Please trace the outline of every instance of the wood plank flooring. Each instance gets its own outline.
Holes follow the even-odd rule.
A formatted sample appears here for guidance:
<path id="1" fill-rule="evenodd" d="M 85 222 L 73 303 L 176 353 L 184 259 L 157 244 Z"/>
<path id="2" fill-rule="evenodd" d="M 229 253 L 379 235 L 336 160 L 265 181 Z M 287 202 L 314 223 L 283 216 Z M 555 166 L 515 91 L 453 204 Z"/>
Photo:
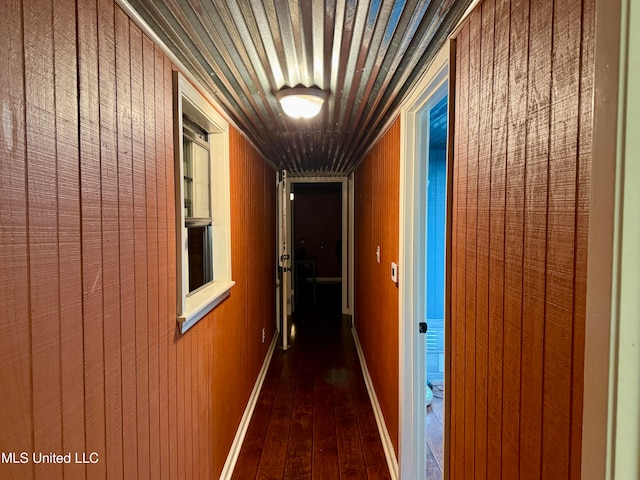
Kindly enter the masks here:
<path id="1" fill-rule="evenodd" d="M 350 479 L 391 479 L 350 329 L 350 320 L 337 313 L 325 313 L 297 313 L 293 318 L 290 349 L 284 354 L 280 348 L 275 351 L 232 477 L 237 480 L 264 479 L 327 480 Z"/>
<path id="2" fill-rule="evenodd" d="M 443 480 L 443 452 L 444 446 L 443 442 L 444 422 L 444 388 L 442 384 L 434 384 L 433 393 L 433 399 L 431 403 L 427 408 L 427 416 L 426 420 L 427 424 L 427 443 L 426 447 L 427 461 L 427 480 Z"/>

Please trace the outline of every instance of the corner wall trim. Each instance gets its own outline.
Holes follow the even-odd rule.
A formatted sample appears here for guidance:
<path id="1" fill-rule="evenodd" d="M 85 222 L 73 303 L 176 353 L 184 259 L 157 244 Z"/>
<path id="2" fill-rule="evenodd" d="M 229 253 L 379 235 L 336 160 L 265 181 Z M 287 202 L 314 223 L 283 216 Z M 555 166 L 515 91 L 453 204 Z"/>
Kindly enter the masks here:
<path id="1" fill-rule="evenodd" d="M 230 480 L 232 476 L 247 430 L 257 402 L 277 342 L 278 336 L 276 332 L 271 343 L 251 394 L 229 452 L 220 476 L 220 480 Z"/>
<path id="2" fill-rule="evenodd" d="M 352 327 L 352 333 L 360 362 L 364 379 L 372 405 L 376 421 L 380 435 L 388 467 L 392 480 L 398 480 L 398 462 L 394 451 L 392 442 L 384 420 L 383 414 L 373 386 L 372 380 L 369 373 L 364 356 L 355 327 Z"/>

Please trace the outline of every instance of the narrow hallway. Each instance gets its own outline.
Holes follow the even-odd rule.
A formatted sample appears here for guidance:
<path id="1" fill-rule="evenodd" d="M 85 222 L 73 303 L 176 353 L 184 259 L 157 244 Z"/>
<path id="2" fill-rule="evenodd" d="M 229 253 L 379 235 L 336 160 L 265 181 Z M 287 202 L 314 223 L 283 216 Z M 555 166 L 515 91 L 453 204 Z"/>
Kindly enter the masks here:
<path id="1" fill-rule="evenodd" d="M 232 477 L 238 480 L 259 479 L 386 479 L 390 477 L 374 414 L 363 377 L 350 328 L 350 319 L 330 308 L 324 307 L 320 310 L 299 310 L 293 317 L 289 351 L 275 351 Z M 326 305 L 319 296 L 318 305 Z"/>

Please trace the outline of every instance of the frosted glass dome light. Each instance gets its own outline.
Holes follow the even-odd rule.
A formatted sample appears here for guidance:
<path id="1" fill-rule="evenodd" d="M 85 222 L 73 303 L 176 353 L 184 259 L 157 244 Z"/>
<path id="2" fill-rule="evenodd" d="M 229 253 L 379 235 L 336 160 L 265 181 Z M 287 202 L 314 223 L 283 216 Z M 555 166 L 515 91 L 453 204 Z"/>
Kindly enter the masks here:
<path id="1" fill-rule="evenodd" d="M 311 118 L 317 115 L 320 111 L 327 97 L 327 92 L 314 87 L 297 87 L 293 88 L 286 88 L 277 92 L 276 97 L 285 113 L 292 118 Z"/>

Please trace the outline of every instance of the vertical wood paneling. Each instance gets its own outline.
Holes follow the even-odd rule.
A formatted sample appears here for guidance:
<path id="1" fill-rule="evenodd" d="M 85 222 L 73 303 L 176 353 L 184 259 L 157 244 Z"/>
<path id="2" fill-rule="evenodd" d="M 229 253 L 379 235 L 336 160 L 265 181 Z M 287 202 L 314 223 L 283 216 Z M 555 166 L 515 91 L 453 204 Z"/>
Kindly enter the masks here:
<path id="1" fill-rule="evenodd" d="M 480 112 L 479 128 L 478 179 L 477 191 L 478 197 L 477 240 L 477 289 L 476 312 L 476 374 L 475 465 L 475 478 L 479 480 L 487 478 L 488 412 L 489 393 L 488 382 L 489 330 L 489 270 L 491 169 L 492 146 L 491 142 L 492 124 L 491 110 L 482 108 Z M 480 54 L 480 105 L 492 105 L 493 98 L 494 20 L 495 0 L 486 0 L 482 5 L 481 17 Z"/>
<path id="2" fill-rule="evenodd" d="M 81 452 L 85 449 L 83 352 L 82 347 L 82 274 L 80 228 L 80 201 L 77 190 L 79 182 L 78 128 L 77 54 L 75 36 L 76 14 L 76 1 L 55 2 L 53 19 L 54 33 L 55 97 L 56 125 L 56 148 L 58 156 L 58 201 L 60 300 L 61 328 L 61 371 L 63 442 L 63 452 Z M 85 468 L 82 464 L 68 463 L 63 466 L 65 479 L 84 478 Z"/>
<path id="3" fill-rule="evenodd" d="M 97 452 L 98 464 L 1 464 L 0 478 L 116 478 L 141 479 L 218 478 L 275 330 L 274 313 L 275 192 L 272 169 L 238 132 L 230 128 L 233 278 L 237 283 L 228 299 L 183 336 L 176 329 L 176 248 L 173 138 L 172 63 L 111 0 L 65 0 L 58 2 L 9 2 L 0 6 L 0 23 L 8 33 L 0 62 L 0 95 L 3 127 L 0 136 L 1 227 L 0 246 L 2 345 L 0 440 L 3 452 Z M 263 326 L 267 342 L 260 340 Z"/>
<path id="4" fill-rule="evenodd" d="M 134 182 L 133 199 L 135 291 L 135 329 L 133 333 L 136 339 L 136 382 L 138 474 L 141 479 L 149 477 L 150 459 L 150 447 L 148 393 L 148 366 L 147 277 L 149 273 L 147 267 L 146 191 L 145 144 L 145 130 L 143 82 L 143 35 L 138 29 L 130 28 L 131 51 L 131 66 L 132 133 L 133 173 Z"/>
<path id="5" fill-rule="evenodd" d="M 274 186 L 274 171 L 267 165 L 263 163 L 263 187 L 264 195 L 263 212 L 261 217 L 264 219 L 274 218 L 276 210 L 276 198 Z M 272 338 L 276 329 L 274 322 L 275 314 L 275 294 L 264 298 L 264 309 L 260 312 L 262 317 L 267 339 Z M 266 225 L 263 235 L 263 257 L 268 258 L 272 257 L 275 250 L 276 226 L 276 221 L 270 222 L 266 220 Z M 263 265 L 263 286 L 260 291 L 273 291 L 274 281 L 276 274 L 274 261 Z M 269 348 L 269 342 L 266 340 L 262 347 L 261 356 L 263 359 Z"/>
<path id="6" fill-rule="evenodd" d="M 31 373 L 32 358 L 31 353 L 32 340 L 30 323 L 28 210 L 27 197 L 27 170 L 25 138 L 25 111 L 24 70 L 25 64 L 22 31 L 22 6 L 20 2 L 1 2 L 0 7 L 0 29 L 3 33 L 3 47 L 0 51 L 0 100 L 2 111 L 3 130 L 0 134 L 0 341 L 0 385 L 0 431 L 0 451 L 33 451 L 33 403 Z M 8 478 L 34 479 L 33 466 L 4 464 L 1 468 Z"/>
<path id="7" fill-rule="evenodd" d="M 147 307 L 149 379 L 149 404 L 150 474 L 151 478 L 160 478 L 160 452 L 158 370 L 158 264 L 158 233 L 157 218 L 158 214 L 156 166 L 157 162 L 156 145 L 155 77 L 155 46 L 148 37 L 143 36 L 143 77 L 145 134 L 144 138 L 145 154 L 145 173 L 146 177 L 145 190 L 147 245 L 147 268 L 150 273 L 147 282 Z"/>
<path id="8" fill-rule="evenodd" d="M 30 312 L 31 316 L 33 423 L 34 452 L 60 451 L 62 447 L 62 418 L 60 372 L 60 323 L 57 200 L 57 169 L 55 99 L 53 52 L 52 9 L 51 1 L 26 4 L 24 12 L 25 98 L 27 120 L 26 125 L 26 150 L 28 167 L 27 188 L 29 246 Z M 41 464 L 35 464 L 35 478 L 63 478 L 62 464 L 50 469 Z"/>
<path id="9" fill-rule="evenodd" d="M 454 224 L 456 239 L 456 283 L 452 287 L 452 301 L 456 306 L 456 320 L 452 326 L 456 331 L 458 349 L 454 353 L 453 361 L 456 365 L 456 376 L 453 381 L 457 387 L 451 391 L 456 393 L 452 398 L 452 408 L 456 410 L 456 414 L 465 420 L 456 424 L 456 449 L 455 475 L 462 479 L 466 476 L 466 470 L 465 459 L 469 458 L 467 450 L 470 440 L 466 438 L 467 416 L 467 405 L 465 401 L 465 396 L 471 393 L 466 389 L 467 365 L 465 359 L 467 354 L 465 325 L 466 311 L 465 297 L 466 275 L 466 246 L 467 242 L 466 227 L 466 216 L 468 172 L 469 105 L 469 89 L 461 89 L 455 100 L 459 106 L 459 113 L 456 117 L 460 127 L 459 147 L 455 163 L 457 167 L 455 176 L 458 185 L 456 210 Z M 460 45 L 457 71 L 457 76 L 468 84 L 469 80 L 469 25 L 466 25 L 457 41 Z"/>
<path id="10" fill-rule="evenodd" d="M 238 132 L 233 132 L 230 138 L 230 146 L 233 150 L 232 157 L 237 160 L 230 165 L 230 172 L 231 184 L 238 188 L 232 191 L 231 217 L 238 220 L 231 230 L 232 247 L 241 257 L 247 255 L 247 238 L 243 236 L 241 226 L 247 223 L 247 211 L 249 207 L 246 197 L 248 193 L 249 168 L 248 161 L 245 151 L 245 143 Z M 247 322 L 247 311 L 245 305 L 229 305 L 229 315 L 236 319 L 235 324 L 226 326 L 216 339 L 216 348 L 221 355 L 231 355 L 230 348 L 236 348 L 224 344 L 224 337 L 237 345 L 246 346 L 246 339 L 241 338 L 239 334 Z M 244 371 L 246 363 L 246 353 L 244 349 L 237 357 L 236 373 L 216 367 L 213 376 L 214 382 L 212 390 L 220 392 L 225 396 L 231 394 L 231 388 L 244 390 L 244 385 L 237 372 Z M 214 430 L 217 441 L 221 444 L 230 444 L 233 439 L 233 425 L 223 424 L 222 419 L 226 417 L 231 418 L 238 406 L 216 401 L 215 408 L 216 419 L 214 423 Z M 233 277 L 244 279 L 234 293 L 240 296 L 247 295 L 246 263 L 237 257 L 232 264 Z M 225 459 L 220 449 L 214 457 L 214 472 L 221 472 Z"/>
<path id="11" fill-rule="evenodd" d="M 267 343 L 273 336 L 275 329 L 274 317 L 275 311 L 273 280 L 275 276 L 272 253 L 275 249 L 275 230 L 271 221 L 275 218 L 275 187 L 273 183 L 273 172 L 239 132 L 230 130 L 230 143 L 231 211 L 232 270 L 234 279 L 237 283 L 231 293 L 231 298 L 212 313 L 211 320 L 217 326 L 212 335 L 213 345 L 212 356 L 216 359 L 233 358 L 233 368 L 224 362 L 216 361 L 210 362 L 211 382 L 209 389 L 214 406 L 212 420 L 214 451 L 203 453 L 211 456 L 211 470 L 216 478 L 220 474 L 250 393 L 264 357 L 262 353 L 256 354 L 256 350 L 266 352 Z M 270 206 L 270 212 L 259 219 L 257 214 L 264 203 Z M 261 331 L 264 324 L 266 337 L 265 344 L 261 344 Z M 248 297 L 256 300 L 249 303 L 241 300 Z M 240 401 L 228 402 L 228 398 L 244 399 Z M 266 254 L 261 258 L 259 253 L 264 247 Z M 234 318 L 232 322 L 220 320 L 224 318 Z M 268 240 L 264 246 L 262 240 L 266 236 Z M 260 257 L 260 264 L 254 261 Z"/>
<path id="12" fill-rule="evenodd" d="M 104 374 L 103 275 L 100 145 L 98 66 L 97 10 L 95 1 L 79 0 L 77 4 L 78 20 L 78 77 L 80 106 L 79 111 L 80 143 L 80 185 L 82 232 L 83 330 L 84 342 L 85 412 L 85 450 L 101 452 L 104 456 L 106 451 L 105 432 L 105 407 Z M 87 466 L 87 478 L 106 478 L 106 461 Z"/>
<path id="13" fill-rule="evenodd" d="M 185 340 L 176 335 L 176 404 L 177 416 L 176 424 L 177 472 L 178 478 L 186 478 L 186 461 L 185 436 L 184 432 L 185 426 L 185 365 L 184 360 Z"/>
<path id="14" fill-rule="evenodd" d="M 135 277 L 133 196 L 134 186 L 133 176 L 131 90 L 131 73 L 129 19 L 122 10 L 116 9 L 115 21 L 117 106 L 118 158 L 119 222 L 120 232 L 119 242 L 120 250 L 120 287 L 121 336 L 122 411 L 123 435 L 122 442 L 124 479 L 138 479 L 137 448 L 137 377 L 136 358 Z"/>
<path id="15" fill-rule="evenodd" d="M 512 0 L 510 13 L 509 80 L 507 115 L 506 203 L 505 226 L 504 327 L 503 409 L 502 440 L 502 477 L 517 480 L 519 472 L 520 391 L 522 335 L 522 293 L 523 237 L 524 227 L 523 216 L 525 199 L 524 195 L 526 130 L 525 126 L 527 111 L 527 88 L 529 7 L 528 0 Z"/>
<path id="16" fill-rule="evenodd" d="M 197 376 L 199 397 L 198 402 L 198 436 L 193 439 L 199 454 L 199 471 L 195 473 L 194 477 L 199 478 L 206 478 L 209 470 L 207 459 L 207 451 L 208 439 L 206 435 L 209 419 L 207 411 L 208 401 L 210 397 L 208 385 L 209 372 L 207 367 L 208 359 L 205 343 L 209 333 L 209 325 L 206 326 L 201 333 L 202 338 L 198 345 L 198 372 Z"/>
<path id="17" fill-rule="evenodd" d="M 467 370 L 465 374 L 465 478 L 475 478 L 475 453 L 476 433 L 475 429 L 476 405 L 476 373 L 475 369 L 476 355 L 476 335 L 477 323 L 476 319 L 477 259 L 478 172 L 478 149 L 480 77 L 480 46 L 481 10 L 476 10 L 470 18 L 469 25 L 469 53 L 468 80 L 470 86 L 468 100 L 468 135 L 466 167 L 467 171 L 466 196 L 466 242 L 465 255 L 466 259 L 464 295 L 466 324 L 474 326 L 465 330 L 465 365 L 473 364 L 474 368 Z"/>
<path id="18" fill-rule="evenodd" d="M 389 264 L 398 259 L 399 219 L 399 189 L 400 124 L 399 119 L 371 151 L 355 173 L 355 243 L 358 247 L 355 256 L 355 326 L 393 445 L 397 453 L 398 427 L 398 287 L 388 278 Z M 378 245 L 381 249 L 381 264 L 377 263 L 375 253 Z"/>
<path id="19" fill-rule="evenodd" d="M 101 0 L 97 3 L 100 20 L 98 27 L 99 64 L 99 87 L 100 165 L 102 221 L 103 287 L 104 309 L 105 398 L 106 456 L 106 466 L 107 478 L 122 478 L 123 474 L 121 374 L 120 297 L 120 273 L 119 256 L 119 203 L 117 150 L 116 98 L 115 45 L 114 4 L 108 0 Z"/>
<path id="20" fill-rule="evenodd" d="M 184 377 L 185 381 L 184 386 L 185 417 L 184 426 L 185 470 L 186 478 L 193 478 L 194 464 L 198 455 L 193 448 L 193 427 L 194 417 L 197 417 L 197 408 L 192 400 L 193 355 L 194 345 L 197 345 L 197 335 L 201 329 L 197 329 L 193 334 L 183 339 L 184 347 Z"/>
<path id="21" fill-rule="evenodd" d="M 165 336 L 167 342 L 168 384 L 168 422 L 169 444 L 169 478 L 173 479 L 178 478 L 177 416 L 177 356 L 176 341 L 178 337 L 177 326 L 172 317 L 177 310 L 176 282 L 177 268 L 175 260 L 176 250 L 175 199 L 174 158 L 173 137 L 173 116 L 169 112 L 173 111 L 173 86 L 172 82 L 173 66 L 167 57 L 164 57 L 164 111 L 165 149 L 164 154 L 167 222 L 166 223 L 167 254 L 168 302 L 166 315 Z M 208 447 L 213 450 L 211 442 Z"/>
<path id="22" fill-rule="evenodd" d="M 504 269 L 505 209 L 506 141 L 509 34 L 509 2 L 505 0 L 496 0 L 495 15 L 493 107 L 491 143 L 492 153 L 491 163 L 490 226 L 489 255 L 490 259 L 489 272 L 489 383 L 488 387 L 491 394 L 489 398 L 487 466 L 487 478 L 501 478 L 501 461 L 502 447 L 501 442 L 491 442 L 491 438 L 501 438 L 502 432 L 503 382 L 503 361 Z"/>
<path id="23" fill-rule="evenodd" d="M 157 165 L 156 171 L 158 227 L 158 263 L 159 283 L 158 288 L 159 306 L 158 325 L 159 397 L 160 403 L 159 407 L 160 479 L 170 479 L 169 428 L 168 361 L 169 344 L 170 338 L 167 334 L 167 324 L 173 324 L 173 316 L 168 314 L 168 246 L 167 211 L 170 207 L 167 203 L 167 170 L 164 156 L 166 151 L 165 141 L 171 138 L 171 130 L 166 131 L 165 118 L 171 116 L 171 109 L 165 111 L 164 96 L 171 97 L 171 89 L 165 93 L 165 75 L 171 77 L 171 69 L 165 70 L 165 59 L 160 49 L 155 47 L 155 97 L 156 139 L 155 137 Z"/>
<path id="24" fill-rule="evenodd" d="M 593 2 L 576 0 L 495 0 L 495 16 L 492 3 L 485 2 L 466 22 L 456 40 L 456 89 L 454 154 L 452 328 L 452 425 L 450 471 L 453 478 L 579 478 L 582 422 L 584 324 L 593 75 Z M 488 379 L 487 391 L 483 391 L 481 378 Z M 480 16 L 480 37 L 474 38 Z M 493 107 L 486 113 L 481 106 L 489 104 Z M 474 430 L 475 441 L 467 441 Z"/>
<path id="25" fill-rule="evenodd" d="M 529 79 L 527 117 L 528 121 L 526 150 L 527 166 L 525 193 L 525 228 L 524 235 L 522 349 L 522 378 L 526 378 L 527 382 L 521 382 L 520 414 L 521 418 L 520 439 L 520 475 L 522 479 L 540 479 L 542 432 L 542 396 L 538 393 L 544 389 L 542 364 L 543 360 L 545 303 L 547 204 L 548 163 L 549 155 L 549 129 L 551 74 L 551 46 L 552 24 L 549 20 L 552 15 L 552 0 L 532 0 L 530 7 L 530 26 Z"/>
<path id="26" fill-rule="evenodd" d="M 563 0 L 555 0 L 554 5 L 552 63 L 551 117 L 550 128 L 549 195 L 548 203 L 546 319 L 545 325 L 544 382 L 547 386 L 543 400 L 543 453 L 542 478 L 569 477 L 571 416 L 571 390 L 572 344 L 574 315 L 574 270 L 577 185 L 577 153 L 580 75 L 581 10 L 582 2 Z"/>
<path id="27" fill-rule="evenodd" d="M 193 335 L 191 349 L 190 361 L 191 361 L 190 369 L 191 373 L 191 399 L 190 403 L 192 413 L 190 417 L 191 433 L 190 437 L 191 443 L 190 448 L 192 449 L 191 460 L 192 478 L 199 476 L 200 464 L 200 451 L 198 442 L 199 436 L 199 429 L 198 425 L 201 416 L 200 405 L 199 376 L 199 364 L 198 360 L 199 350 L 199 345 L 203 340 L 202 336 L 205 329 L 204 327 L 197 330 L 195 335 Z"/>
<path id="28" fill-rule="evenodd" d="M 191 431 L 190 439 L 192 452 L 191 456 L 191 466 L 192 470 L 191 477 L 196 479 L 199 475 L 200 466 L 199 429 L 198 425 L 201 418 L 199 380 L 199 364 L 198 360 L 199 354 L 199 344 L 204 341 L 203 336 L 203 332 L 207 329 L 203 327 L 197 330 L 195 335 L 193 335 L 191 349 L 191 353 L 190 357 L 191 361 L 190 369 L 191 373 L 191 401 L 190 403 L 192 412 L 190 417 Z"/>

